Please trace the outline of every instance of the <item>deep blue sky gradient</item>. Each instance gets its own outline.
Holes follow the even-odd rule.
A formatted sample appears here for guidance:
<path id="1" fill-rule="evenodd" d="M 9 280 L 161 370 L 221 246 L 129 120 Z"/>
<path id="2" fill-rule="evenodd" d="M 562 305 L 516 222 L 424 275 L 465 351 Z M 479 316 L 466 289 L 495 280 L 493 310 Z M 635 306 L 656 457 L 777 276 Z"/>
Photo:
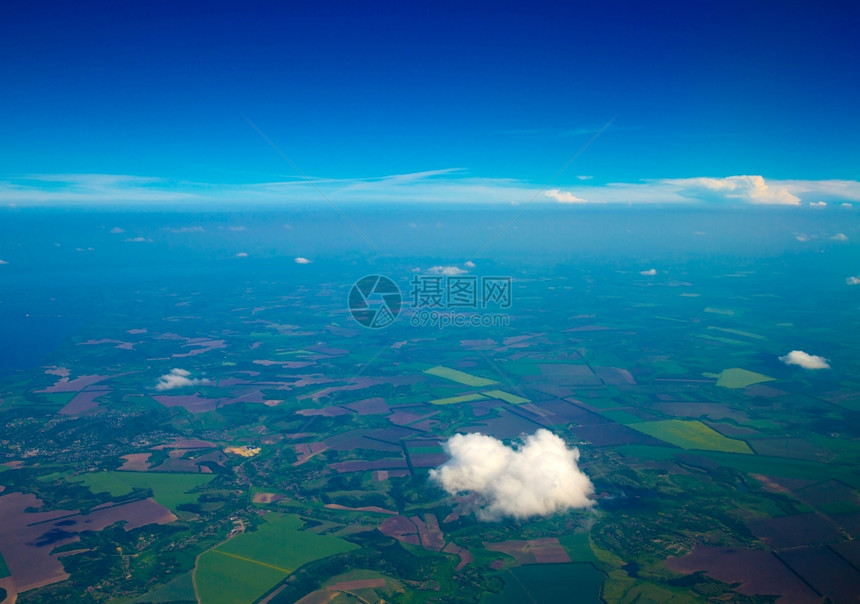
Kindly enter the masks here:
<path id="1" fill-rule="evenodd" d="M 614 117 L 611 127 L 555 182 L 562 185 L 579 182 L 576 175 L 593 176 L 593 183 L 758 173 L 774 179 L 857 179 L 860 166 L 860 18 L 860 5 L 852 2 L 600 2 L 563 5 L 536 3 L 307 3 L 43 2 L 6 4 L 0 22 L 0 176 L 63 173 L 114 173 L 236 184 L 295 178 L 295 172 L 245 122 L 243 114 L 255 122 L 307 174 L 321 177 L 358 178 L 462 167 L 468 176 L 517 179 L 540 185 L 554 175 L 598 129 Z"/>

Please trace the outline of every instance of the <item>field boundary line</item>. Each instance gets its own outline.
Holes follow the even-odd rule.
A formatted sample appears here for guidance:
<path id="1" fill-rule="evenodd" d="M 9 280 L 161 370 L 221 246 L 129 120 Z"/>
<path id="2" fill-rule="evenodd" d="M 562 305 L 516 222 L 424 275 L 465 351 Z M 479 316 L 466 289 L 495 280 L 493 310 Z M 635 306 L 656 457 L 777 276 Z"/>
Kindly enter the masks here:
<path id="1" fill-rule="evenodd" d="M 285 569 L 274 565 L 240 555 L 222 551 L 214 548 L 213 553 L 216 553 L 259 565 L 283 572 L 289 575 L 294 571 Z"/>

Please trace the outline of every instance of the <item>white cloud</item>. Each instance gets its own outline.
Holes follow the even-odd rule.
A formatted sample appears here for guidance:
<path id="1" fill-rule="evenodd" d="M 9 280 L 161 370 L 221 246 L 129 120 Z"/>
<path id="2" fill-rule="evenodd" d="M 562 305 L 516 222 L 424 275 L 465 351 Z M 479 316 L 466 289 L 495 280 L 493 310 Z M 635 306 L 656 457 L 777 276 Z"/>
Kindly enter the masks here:
<path id="1" fill-rule="evenodd" d="M 230 226 L 228 230 L 236 232 L 246 231 L 248 227 L 240 225 L 238 226 Z"/>
<path id="2" fill-rule="evenodd" d="M 848 235 L 847 237 L 844 233 L 837 233 L 831 237 L 832 240 L 845 242 L 844 241 L 849 241 Z"/>
<path id="3" fill-rule="evenodd" d="M 111 234 L 118 234 L 125 233 L 125 229 L 124 229 L 120 227 L 114 227 L 108 232 Z"/>
<path id="4" fill-rule="evenodd" d="M 248 253 L 244 252 L 238 252 L 235 257 L 242 258 L 248 257 Z"/>
<path id="5" fill-rule="evenodd" d="M 588 203 L 585 199 L 576 196 L 572 193 L 568 191 L 562 191 L 559 189 L 551 189 L 544 192 L 544 196 L 552 198 L 561 203 Z"/>
<path id="6" fill-rule="evenodd" d="M 206 379 L 195 379 L 189 378 L 190 372 L 186 370 L 178 368 L 174 368 L 170 372 L 159 377 L 156 384 L 155 389 L 158 391 L 172 390 L 171 389 L 197 385 L 206 384 L 210 381 Z"/>
<path id="7" fill-rule="evenodd" d="M 781 185 L 785 187 L 794 194 L 802 197 L 835 202 L 860 201 L 860 182 L 851 180 L 840 180 L 832 179 L 815 181 L 803 180 L 787 180 L 779 181 Z"/>
<path id="8" fill-rule="evenodd" d="M 497 521 L 506 517 L 521 518 L 544 516 L 574 508 L 588 508 L 594 505 L 593 494 L 594 488 L 588 476 L 578 467 L 579 453 L 577 448 L 568 449 L 562 439 L 545 429 L 540 429 L 533 435 L 525 437 L 517 446 L 507 448 L 501 440 L 481 434 L 456 434 L 442 446 L 452 458 L 441 466 L 430 471 L 430 478 L 451 495 L 472 494 L 475 498 L 475 513 L 480 520 Z"/>
<path id="9" fill-rule="evenodd" d="M 186 226 L 182 227 L 174 227 L 176 228 L 167 227 L 168 232 L 179 234 L 184 233 L 188 233 L 205 232 L 205 228 L 201 226 Z"/>
<path id="10" fill-rule="evenodd" d="M 8 262 L 4 260 L 0 259 L 0 265 L 4 265 L 8 264 Z"/>
<path id="11" fill-rule="evenodd" d="M 826 207 L 827 203 L 823 201 L 818 201 L 816 202 L 810 202 L 809 205 L 811 207 Z"/>
<path id="12" fill-rule="evenodd" d="M 808 235 L 801 233 L 795 233 L 794 235 L 796 240 L 800 242 L 804 242 L 809 241 L 810 237 Z"/>
<path id="13" fill-rule="evenodd" d="M 296 257 L 294 260 L 295 263 L 300 264 L 308 264 L 312 263 L 312 261 L 306 258 L 302 257 Z"/>
<path id="14" fill-rule="evenodd" d="M 130 242 L 149 242 L 153 241 L 151 239 L 140 236 L 137 237 L 124 239 L 126 240 L 123 241 Z"/>
<path id="15" fill-rule="evenodd" d="M 657 270 L 655 268 L 651 268 L 651 269 L 640 271 L 640 274 L 644 276 L 653 276 L 657 274 Z"/>
<path id="16" fill-rule="evenodd" d="M 815 355 L 811 355 L 805 352 L 797 350 L 793 350 L 786 355 L 778 357 L 780 361 L 787 365 L 796 365 L 806 369 L 814 370 L 817 369 L 830 369 L 829 361 L 823 357 Z"/>
<path id="17" fill-rule="evenodd" d="M 578 180 L 585 181 L 593 179 L 593 176 L 589 175 L 577 175 L 576 177 Z"/>
<path id="18" fill-rule="evenodd" d="M 448 276 L 456 276 L 465 274 L 469 271 L 467 271 L 455 266 L 442 266 L 438 265 L 428 268 L 427 272 L 431 274 L 438 274 Z"/>
<path id="19" fill-rule="evenodd" d="M 682 179 L 667 179 L 661 182 L 677 185 L 679 189 L 678 193 L 683 196 L 706 201 L 734 201 L 753 204 L 780 205 L 799 205 L 801 200 L 795 195 L 789 192 L 787 188 L 769 185 L 761 175 L 740 175 L 721 178 L 702 177 Z"/>
<path id="20" fill-rule="evenodd" d="M 860 285 L 860 277 L 856 276 L 849 276 L 846 280 L 846 284 L 851 285 Z"/>
<path id="21" fill-rule="evenodd" d="M 476 264 L 474 262 L 470 261 L 466 261 L 464 264 L 465 267 L 470 268 L 475 268 L 476 266 Z"/>
<path id="22" fill-rule="evenodd" d="M 845 202 L 841 204 L 841 207 L 849 209 L 853 207 L 854 206 L 850 203 Z"/>

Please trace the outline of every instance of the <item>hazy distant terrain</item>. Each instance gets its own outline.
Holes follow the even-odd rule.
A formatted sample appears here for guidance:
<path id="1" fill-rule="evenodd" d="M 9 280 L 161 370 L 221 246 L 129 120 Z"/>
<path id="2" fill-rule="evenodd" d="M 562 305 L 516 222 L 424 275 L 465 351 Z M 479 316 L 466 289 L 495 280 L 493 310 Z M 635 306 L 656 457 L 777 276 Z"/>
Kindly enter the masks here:
<path id="1" fill-rule="evenodd" d="M 516 209 L 463 208 L 456 211 L 420 206 L 354 209 L 351 217 L 378 251 L 330 210 L 187 212 L 5 210 L 0 226 L 0 323 L 4 336 L 0 389 L 1 587 L 20 602 L 55 601 L 165 602 L 340 601 L 553 601 L 574 590 L 586 601 L 703 601 L 716 597 L 740 601 L 853 600 L 860 584 L 860 473 L 860 351 L 858 347 L 857 224 L 849 208 L 749 210 L 532 207 L 497 235 Z M 400 291 L 399 315 L 388 326 L 367 329 L 350 310 L 353 284 L 368 275 L 386 275 Z M 438 325 L 453 313 L 504 318 L 484 325 Z M 467 287 L 491 281 L 510 284 L 508 299 L 491 289 L 469 299 Z M 458 287 L 430 306 L 433 286 Z M 384 299 L 366 290 L 369 309 Z"/>

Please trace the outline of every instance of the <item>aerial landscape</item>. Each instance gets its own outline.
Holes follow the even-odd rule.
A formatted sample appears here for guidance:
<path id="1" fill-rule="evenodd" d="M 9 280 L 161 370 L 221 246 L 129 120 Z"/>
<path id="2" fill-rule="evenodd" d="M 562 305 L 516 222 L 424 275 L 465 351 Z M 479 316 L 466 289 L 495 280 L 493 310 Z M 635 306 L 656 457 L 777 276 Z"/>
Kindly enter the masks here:
<path id="1" fill-rule="evenodd" d="M 842 603 L 860 599 L 860 184 L 858 50 L 849 7 L 821 14 L 810 4 L 702 5 L 695 11 L 670 1 L 645 10 L 623 2 L 614 7 L 397 8 L 376 15 L 344 4 L 276 10 L 260 3 L 241 10 L 215 2 L 206 13 L 174 6 L 164 18 L 141 5 L 17 6 L 0 29 L 0 49 L 13 93 L 0 102 L 0 443 L 0 603 L 347 604 L 353 602 L 583 603 L 654 602 Z M 587 53 L 554 36 L 528 37 L 563 23 L 575 28 Z M 700 67 L 725 79 L 691 82 Z M 524 35 L 516 49 L 501 43 Z"/>

